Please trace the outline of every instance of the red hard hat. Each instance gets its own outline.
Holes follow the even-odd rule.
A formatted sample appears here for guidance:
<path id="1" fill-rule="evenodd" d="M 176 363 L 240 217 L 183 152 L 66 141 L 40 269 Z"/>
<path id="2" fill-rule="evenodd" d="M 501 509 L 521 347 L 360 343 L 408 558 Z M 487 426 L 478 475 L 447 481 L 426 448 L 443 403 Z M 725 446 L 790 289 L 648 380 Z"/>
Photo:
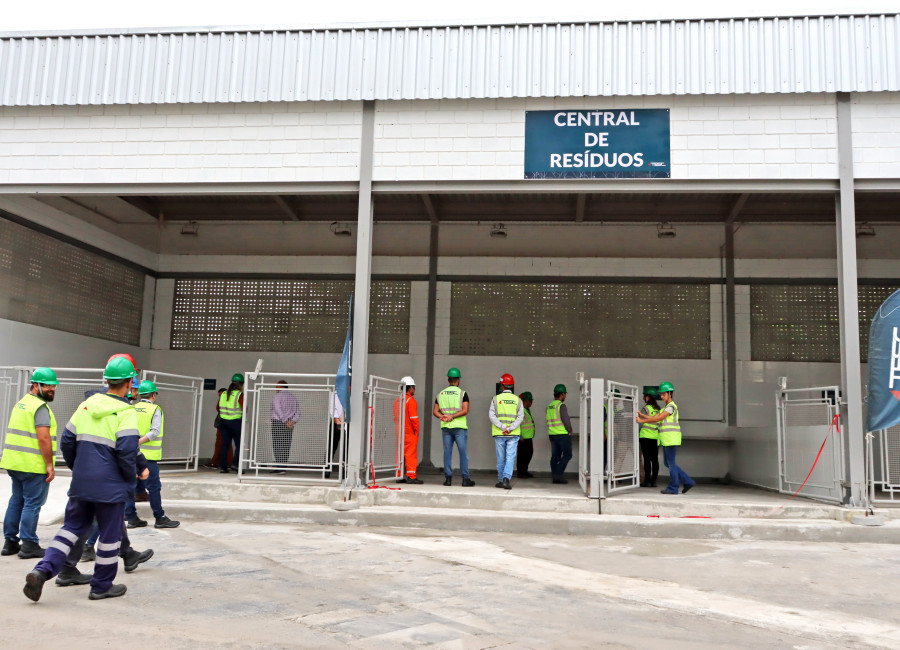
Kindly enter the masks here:
<path id="1" fill-rule="evenodd" d="M 512 375 L 508 373 L 502 374 L 502 376 L 500 381 L 501 385 L 510 386 L 514 385 L 514 379 Z"/>
<path id="2" fill-rule="evenodd" d="M 135 369 L 137 371 L 138 367 L 134 359 L 130 354 L 124 353 L 118 353 L 120 354 L 115 354 L 111 356 L 107 362 L 107 366 L 114 358 L 124 358 L 130 361 Z"/>

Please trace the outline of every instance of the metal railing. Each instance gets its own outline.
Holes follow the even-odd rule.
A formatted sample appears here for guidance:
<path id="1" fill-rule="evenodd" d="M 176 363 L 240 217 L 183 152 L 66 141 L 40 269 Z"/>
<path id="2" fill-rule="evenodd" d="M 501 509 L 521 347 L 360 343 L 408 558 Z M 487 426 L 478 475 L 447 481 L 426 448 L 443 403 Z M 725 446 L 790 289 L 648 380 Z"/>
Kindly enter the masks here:
<path id="1" fill-rule="evenodd" d="M 405 400 L 405 385 L 399 381 L 372 375 L 369 380 L 367 422 L 368 439 L 366 443 L 366 481 L 389 480 L 396 480 L 404 477 Z"/>
<path id="2" fill-rule="evenodd" d="M 158 391 L 156 402 L 162 408 L 164 416 L 164 432 L 162 448 L 162 457 L 159 462 L 160 470 L 167 473 L 193 471 L 198 468 L 199 448 L 199 436 L 202 413 L 202 404 L 203 378 L 180 375 L 145 369 L 142 373 L 142 379 L 154 382 Z"/>
<path id="3" fill-rule="evenodd" d="M 0 432 L 0 458 L 2 458 L 3 448 L 7 427 L 6 426 L 13 406 L 25 393 L 28 378 L 31 370 L 23 367 L 0 367 L 0 417 L 4 418 Z"/>
<path id="4" fill-rule="evenodd" d="M 639 387 L 613 381 L 606 381 L 606 395 L 604 431 L 609 433 L 606 437 L 606 456 L 604 460 L 604 471 L 607 495 L 629 489 L 638 487 L 640 482 L 639 428 L 635 419 L 639 392 Z"/>
<path id="5" fill-rule="evenodd" d="M 900 424 L 887 429 L 866 433 L 867 469 L 867 480 L 870 503 L 882 505 L 900 505 Z M 878 463 L 874 462 L 877 457 Z"/>

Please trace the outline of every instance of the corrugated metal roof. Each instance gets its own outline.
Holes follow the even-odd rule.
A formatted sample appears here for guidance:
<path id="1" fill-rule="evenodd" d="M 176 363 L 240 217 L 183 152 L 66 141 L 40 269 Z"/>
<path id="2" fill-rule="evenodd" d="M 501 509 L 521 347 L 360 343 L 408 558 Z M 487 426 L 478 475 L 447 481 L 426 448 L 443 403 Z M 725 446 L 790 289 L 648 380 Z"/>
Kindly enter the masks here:
<path id="1" fill-rule="evenodd" d="M 0 105 L 59 105 L 415 99 L 819 92 L 900 90 L 900 14 L 883 15 L 640 22 L 314 30 L 0 37 Z"/>

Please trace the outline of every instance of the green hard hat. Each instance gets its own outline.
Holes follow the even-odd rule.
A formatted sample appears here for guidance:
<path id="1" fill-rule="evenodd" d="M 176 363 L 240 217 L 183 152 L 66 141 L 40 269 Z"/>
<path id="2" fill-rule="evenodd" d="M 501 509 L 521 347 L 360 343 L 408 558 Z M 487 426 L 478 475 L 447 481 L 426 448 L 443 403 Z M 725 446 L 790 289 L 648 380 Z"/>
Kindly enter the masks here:
<path id="1" fill-rule="evenodd" d="M 243 373 L 234 373 L 231 378 L 231 382 L 236 383 L 244 383 L 244 377 Z"/>
<path id="2" fill-rule="evenodd" d="M 659 386 L 649 385 L 644 385 L 643 388 L 643 395 L 647 395 L 653 397 L 659 397 Z"/>
<path id="3" fill-rule="evenodd" d="M 459 369 L 455 367 L 448 369 L 447 377 L 450 379 L 457 379 L 461 378 L 461 374 Z"/>
<path id="4" fill-rule="evenodd" d="M 553 392 L 556 393 L 567 393 L 567 389 L 565 385 L 563 384 L 558 384 L 554 387 Z"/>
<path id="5" fill-rule="evenodd" d="M 533 401 L 533 397 L 531 392 L 527 391 L 524 391 L 520 396 L 521 400 L 526 400 Z"/>
<path id="6" fill-rule="evenodd" d="M 113 381 L 119 381 L 135 377 L 137 373 L 133 364 L 127 358 L 121 357 L 114 357 L 108 362 L 102 378 Z"/>
<path id="7" fill-rule="evenodd" d="M 156 386 L 154 382 L 147 380 L 145 380 L 140 383 L 138 390 L 138 394 L 141 395 L 152 394 L 158 392 Z"/>
<path id="8" fill-rule="evenodd" d="M 674 385 L 670 382 L 662 382 L 659 386 L 659 393 L 668 392 L 674 392 Z"/>
<path id="9" fill-rule="evenodd" d="M 56 373 L 51 368 L 45 367 L 39 367 L 41 368 L 36 368 L 32 374 L 31 381 L 32 383 L 36 383 L 48 385 L 58 385 L 59 383 Z"/>

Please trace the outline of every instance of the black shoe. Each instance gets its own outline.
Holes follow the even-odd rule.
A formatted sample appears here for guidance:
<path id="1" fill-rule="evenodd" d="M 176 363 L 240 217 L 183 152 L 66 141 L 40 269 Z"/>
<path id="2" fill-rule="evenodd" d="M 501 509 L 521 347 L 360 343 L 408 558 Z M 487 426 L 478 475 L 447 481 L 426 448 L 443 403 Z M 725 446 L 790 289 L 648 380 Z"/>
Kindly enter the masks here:
<path id="1" fill-rule="evenodd" d="M 512 488 L 509 478 L 504 478 L 501 485 L 504 489 L 509 490 Z"/>
<path id="2" fill-rule="evenodd" d="M 124 584 L 112 585 L 108 591 L 99 593 L 92 591 L 89 594 L 89 600 L 97 600 L 122 596 L 127 592 L 127 588 Z"/>
<path id="3" fill-rule="evenodd" d="M 134 571 L 138 566 L 138 565 L 147 561 L 153 556 L 154 552 L 151 548 L 143 552 L 139 552 L 133 549 L 130 549 L 123 558 L 124 570 L 129 573 Z"/>
<path id="4" fill-rule="evenodd" d="M 84 585 L 91 582 L 93 575 L 81 573 L 77 568 L 70 569 L 65 566 L 55 580 L 56 585 L 63 587 L 77 585 Z"/>
<path id="5" fill-rule="evenodd" d="M 452 482 L 452 478 L 450 477 L 446 477 L 443 483 L 444 486 L 451 486 Z"/>
<path id="6" fill-rule="evenodd" d="M 135 517 L 127 520 L 127 528 L 130 529 L 138 528 L 147 526 L 147 521 L 143 520 L 138 517 Z"/>
<path id="7" fill-rule="evenodd" d="M 562 478 L 555 478 L 551 480 L 553 484 L 568 484 L 569 480 Z"/>
<path id="8" fill-rule="evenodd" d="M 226 474 L 230 473 L 229 469 L 225 468 L 224 469 L 220 469 L 220 473 Z"/>
<path id="9" fill-rule="evenodd" d="M 80 562 L 91 562 L 95 561 L 96 557 L 94 546 L 90 545 L 85 546 L 81 557 Z"/>
<path id="10" fill-rule="evenodd" d="M 397 481 L 398 484 L 405 484 L 408 482 L 406 478 L 402 478 Z"/>
<path id="11" fill-rule="evenodd" d="M 38 543 L 26 540 L 22 540 L 21 544 L 21 548 L 18 552 L 18 557 L 21 559 L 25 559 L 40 558 L 44 557 L 45 551 Z"/>
<path id="12" fill-rule="evenodd" d="M 651 487 L 653 486 L 649 483 L 645 483 L 640 483 L 639 487 L 644 488 Z"/>
<path id="13" fill-rule="evenodd" d="M 470 487 L 475 486 L 475 482 L 469 478 L 463 478 L 462 482 L 462 486 L 465 487 Z"/>
<path id="14" fill-rule="evenodd" d="M 408 478 L 404 481 L 408 484 L 424 484 L 424 481 L 420 479 L 416 478 Z"/>
<path id="15" fill-rule="evenodd" d="M 676 495 L 679 493 L 675 492 L 670 492 L 666 489 L 660 491 L 662 495 L 663 494 L 672 495 Z"/>
<path id="16" fill-rule="evenodd" d="M 39 601 L 42 593 L 43 584 L 50 578 L 49 574 L 35 569 L 26 575 L 26 583 L 23 589 L 23 593 L 31 600 L 35 602 Z"/>
<path id="17" fill-rule="evenodd" d="M 694 486 L 696 484 L 690 484 L 692 485 L 685 486 L 682 491 L 682 494 L 687 494 L 689 490 L 691 490 Z"/>
<path id="18" fill-rule="evenodd" d="M 6 539 L 2 549 L 2 551 L 0 551 L 0 555 L 5 556 L 13 555 L 18 553 L 21 547 L 20 543 L 18 541 L 10 539 Z"/>
<path id="19" fill-rule="evenodd" d="M 517 478 L 533 478 L 535 474 L 525 471 L 527 472 L 517 472 Z"/>
<path id="20" fill-rule="evenodd" d="M 162 528 L 175 528 L 181 525 L 179 521 L 172 520 L 164 515 L 161 517 L 157 518 L 153 527 L 158 529 Z"/>
<path id="21" fill-rule="evenodd" d="M 500 480 L 495 484 L 495 488 L 504 488 L 504 484 L 502 480 Z"/>

